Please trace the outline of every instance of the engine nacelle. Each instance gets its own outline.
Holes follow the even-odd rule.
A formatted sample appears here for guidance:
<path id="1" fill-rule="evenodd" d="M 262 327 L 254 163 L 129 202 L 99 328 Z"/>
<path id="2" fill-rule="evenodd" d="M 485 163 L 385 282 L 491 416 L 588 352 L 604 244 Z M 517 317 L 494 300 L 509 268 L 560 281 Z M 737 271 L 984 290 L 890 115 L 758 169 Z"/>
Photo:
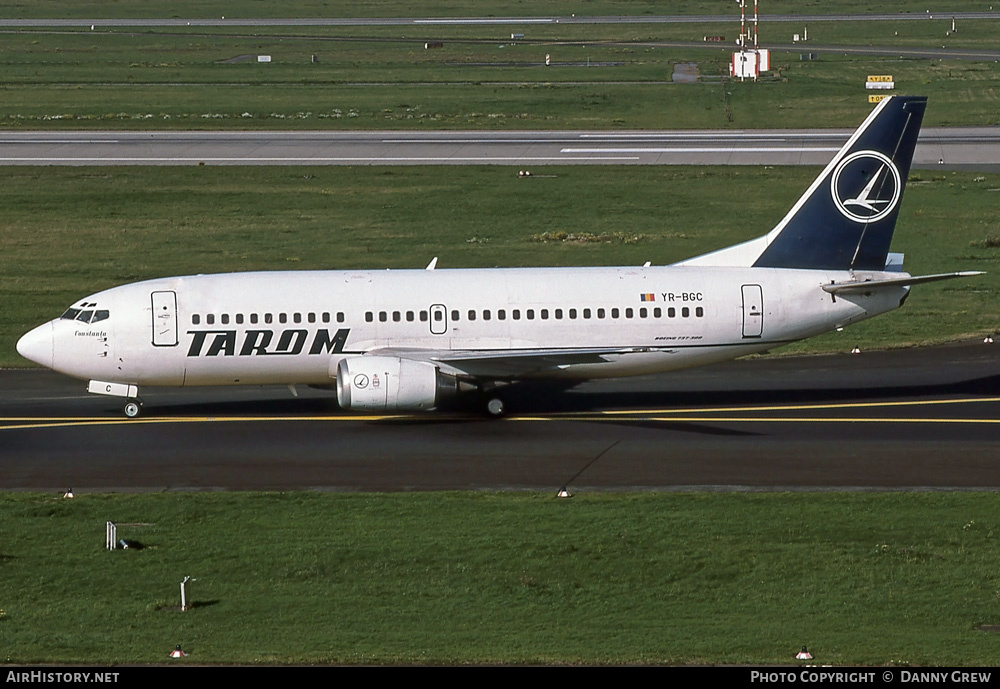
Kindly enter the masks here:
<path id="1" fill-rule="evenodd" d="M 386 356 L 356 356 L 340 360 L 337 366 L 336 379 L 338 403 L 342 409 L 363 410 L 418 410 L 434 408 L 457 391 L 457 380 L 452 376 L 442 374 L 434 364 Z"/>

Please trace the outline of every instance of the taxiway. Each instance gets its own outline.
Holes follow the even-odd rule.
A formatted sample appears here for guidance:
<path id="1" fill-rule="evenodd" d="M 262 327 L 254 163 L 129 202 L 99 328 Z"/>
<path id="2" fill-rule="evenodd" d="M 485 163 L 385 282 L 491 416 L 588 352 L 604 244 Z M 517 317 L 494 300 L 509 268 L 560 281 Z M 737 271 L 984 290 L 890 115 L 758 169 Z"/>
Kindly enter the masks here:
<path id="1" fill-rule="evenodd" d="M 300 389 L 298 398 L 282 387 L 145 390 L 146 416 L 126 421 L 116 399 L 87 395 L 84 384 L 46 371 L 2 371 L 0 379 L 0 487 L 9 490 L 101 490 L 298 489 L 374 491 L 500 489 L 569 490 L 979 489 L 1000 487 L 1000 347 L 978 343 L 942 347 L 840 355 L 751 359 L 658 376 L 587 383 L 567 391 L 543 387 L 511 389 L 511 416 L 497 421 L 463 413 L 369 415 L 340 412 L 332 392 Z"/>

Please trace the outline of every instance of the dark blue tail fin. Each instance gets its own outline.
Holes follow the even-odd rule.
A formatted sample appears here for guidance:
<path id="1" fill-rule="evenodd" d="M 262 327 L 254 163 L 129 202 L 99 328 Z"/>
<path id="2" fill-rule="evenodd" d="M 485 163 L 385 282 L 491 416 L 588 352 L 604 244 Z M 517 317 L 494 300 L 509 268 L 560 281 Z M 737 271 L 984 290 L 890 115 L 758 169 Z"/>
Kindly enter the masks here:
<path id="1" fill-rule="evenodd" d="M 880 103 L 783 219 L 767 236 L 766 246 L 752 265 L 756 267 L 879 271 L 884 270 L 902 196 L 926 105 L 926 97 L 891 96 Z"/>

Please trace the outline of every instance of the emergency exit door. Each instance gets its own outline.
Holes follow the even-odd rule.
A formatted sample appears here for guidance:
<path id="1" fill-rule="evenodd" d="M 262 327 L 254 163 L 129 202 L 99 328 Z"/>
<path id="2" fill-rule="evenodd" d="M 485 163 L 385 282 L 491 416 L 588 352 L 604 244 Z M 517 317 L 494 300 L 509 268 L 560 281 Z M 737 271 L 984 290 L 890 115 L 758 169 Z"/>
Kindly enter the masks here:
<path id="1" fill-rule="evenodd" d="M 430 307 L 429 312 L 430 316 L 429 320 L 430 330 L 432 334 L 439 335 L 445 334 L 448 328 L 448 318 L 446 306 L 439 304 L 435 304 Z"/>

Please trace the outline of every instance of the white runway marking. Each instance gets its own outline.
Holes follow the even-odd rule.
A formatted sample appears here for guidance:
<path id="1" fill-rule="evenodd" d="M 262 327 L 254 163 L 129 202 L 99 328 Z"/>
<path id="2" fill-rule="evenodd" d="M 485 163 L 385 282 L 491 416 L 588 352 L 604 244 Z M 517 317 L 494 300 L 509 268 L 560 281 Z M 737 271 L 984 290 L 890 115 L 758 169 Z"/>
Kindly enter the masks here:
<path id="1" fill-rule="evenodd" d="M 0 161 L 15 162 L 70 163 L 86 163 L 90 164 L 137 163 L 157 164 L 176 163 L 238 163 L 242 164 L 265 163 L 283 163 L 287 164 L 307 162 L 320 164 L 341 162 L 368 163 L 409 162 L 424 163 L 441 162 L 486 163 L 502 161 L 507 162 L 564 162 L 569 159 L 562 157 L 528 157 L 518 156 L 500 157 L 459 157 L 455 156 L 433 157 L 289 157 L 262 158 L 258 157 L 137 157 L 123 158 L 101 157 L 12 157 L 0 156 Z M 638 156 L 603 157 L 575 157 L 570 160 L 620 160 L 625 161 L 638 160 Z"/>
<path id="2" fill-rule="evenodd" d="M 502 24 L 534 24 L 557 23 L 556 20 L 549 18 L 517 18 L 513 19 L 509 18 L 490 19 L 482 18 L 469 18 L 467 19 L 415 19 L 412 23 L 420 25 L 430 24 L 451 25 L 449 24 L 462 25 L 479 25 Z"/>
<path id="3" fill-rule="evenodd" d="M 778 132 L 771 134 L 756 132 L 693 132 L 645 133 L 607 133 L 581 134 L 579 138 L 584 139 L 616 140 L 621 139 L 662 139 L 666 140 L 677 139 L 746 139 L 791 140 L 810 138 L 842 138 L 845 142 L 849 134 L 840 135 L 836 133 L 797 133 L 790 135 Z"/>
<path id="4" fill-rule="evenodd" d="M 37 139 L 0 139 L 0 144 L 110 144 L 121 143 L 116 139 L 73 139 L 39 138 Z"/>
<path id="5" fill-rule="evenodd" d="M 441 138 L 427 139 L 421 138 L 399 139 L 382 139 L 381 142 L 391 144 L 420 144 L 424 145 L 443 144 L 498 144 L 502 145 L 513 144 L 549 144 L 558 143 L 560 139 L 575 140 L 575 137 L 563 137 L 559 139 L 550 138 L 526 139 L 497 139 L 469 138 L 455 139 L 451 138 L 445 139 Z"/>
<path id="6" fill-rule="evenodd" d="M 746 147 L 733 146 L 729 147 L 652 147 L 630 148 L 562 148 L 560 152 L 570 154 L 617 153 L 750 153 L 762 153 L 773 152 L 777 153 L 800 152 L 835 152 L 841 149 L 837 147 Z"/>

